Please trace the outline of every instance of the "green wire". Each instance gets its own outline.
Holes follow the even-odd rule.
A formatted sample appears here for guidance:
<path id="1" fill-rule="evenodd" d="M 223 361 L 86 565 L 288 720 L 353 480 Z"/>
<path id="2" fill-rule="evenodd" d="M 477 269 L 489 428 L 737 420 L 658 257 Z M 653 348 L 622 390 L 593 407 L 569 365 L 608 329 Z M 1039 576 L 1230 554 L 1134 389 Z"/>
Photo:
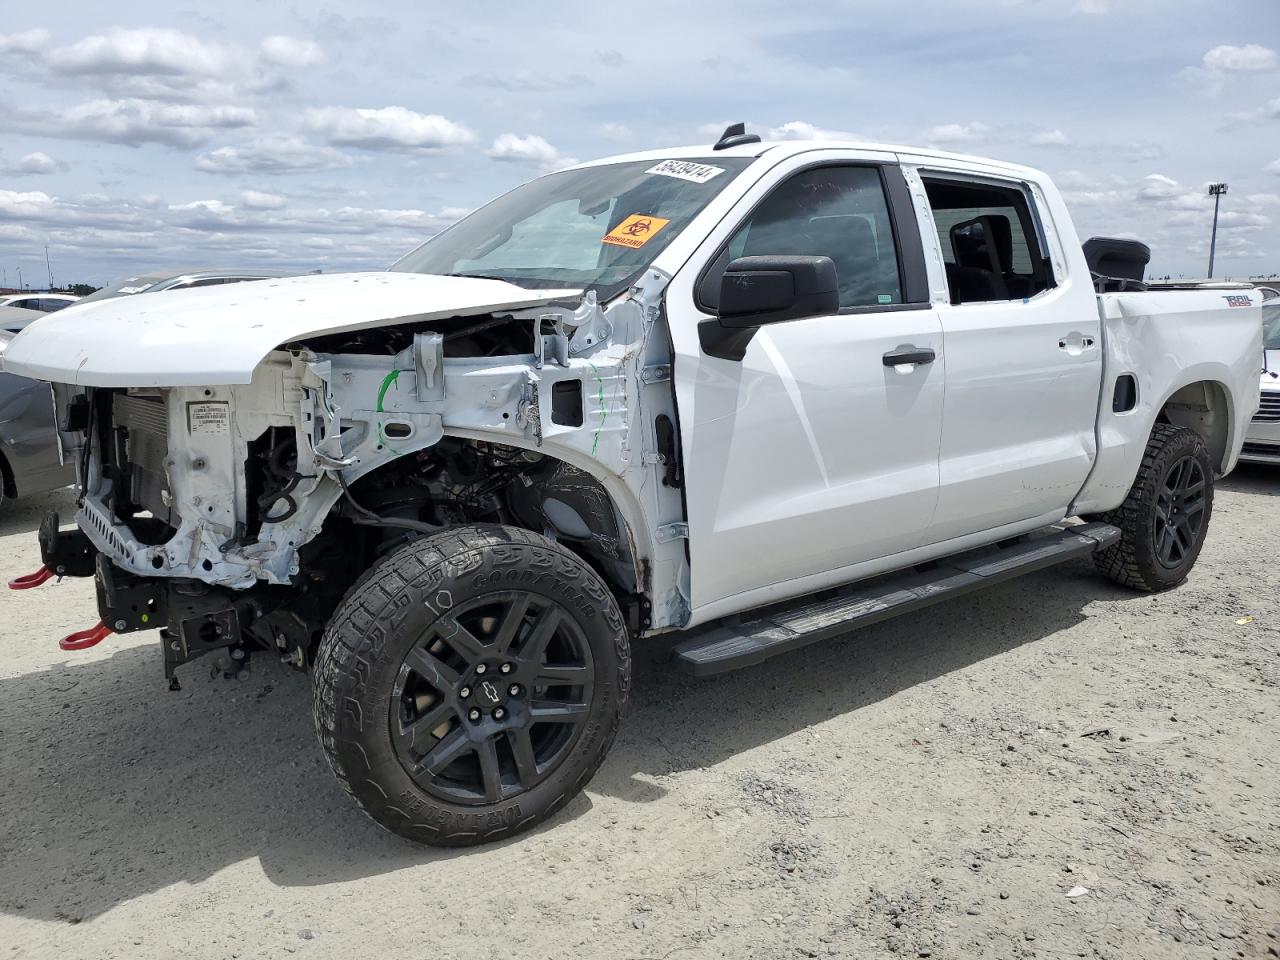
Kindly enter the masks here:
<path id="1" fill-rule="evenodd" d="M 397 369 L 389 372 L 384 379 L 379 390 L 376 403 L 376 412 L 380 414 L 384 412 L 384 399 L 391 386 L 395 385 L 398 391 L 398 378 L 401 371 Z M 399 451 L 391 447 L 387 442 L 383 428 L 383 424 L 380 419 L 377 425 L 379 441 L 389 450 L 393 453 L 399 455 Z"/>
<path id="2" fill-rule="evenodd" d="M 600 434 L 607 419 L 607 411 L 605 408 L 605 400 L 602 380 L 595 365 L 588 360 L 588 364 L 591 368 L 593 372 L 594 378 L 599 386 L 598 397 L 600 408 L 600 424 L 595 431 L 594 436 L 591 456 L 595 457 L 597 453 Z"/>

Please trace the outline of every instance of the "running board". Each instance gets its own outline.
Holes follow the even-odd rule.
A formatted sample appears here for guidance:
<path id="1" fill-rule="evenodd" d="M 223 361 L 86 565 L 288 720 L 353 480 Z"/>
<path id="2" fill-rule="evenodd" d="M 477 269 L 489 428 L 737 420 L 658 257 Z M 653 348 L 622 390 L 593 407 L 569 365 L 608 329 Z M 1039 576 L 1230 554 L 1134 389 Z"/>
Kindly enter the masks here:
<path id="1" fill-rule="evenodd" d="M 832 598 L 829 590 L 820 599 L 771 611 L 749 622 L 713 623 L 675 646 L 672 655 L 679 668 L 696 677 L 706 677 L 757 664 L 769 658 L 969 592 L 1078 557 L 1087 556 L 1116 542 L 1122 534 L 1118 528 L 1094 521 L 1055 529 L 1046 535 L 951 556 L 924 571 L 913 570 L 843 588 Z"/>

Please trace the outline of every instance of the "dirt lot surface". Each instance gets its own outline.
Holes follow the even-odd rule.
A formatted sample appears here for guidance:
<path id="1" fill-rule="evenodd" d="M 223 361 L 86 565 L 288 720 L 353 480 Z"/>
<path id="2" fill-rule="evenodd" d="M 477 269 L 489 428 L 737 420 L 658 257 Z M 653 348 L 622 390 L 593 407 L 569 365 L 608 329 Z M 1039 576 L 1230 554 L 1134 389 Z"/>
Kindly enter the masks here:
<path id="1" fill-rule="evenodd" d="M 1096 577 L 1087 563 L 1059 568 L 716 681 L 691 681 L 666 669 L 667 643 L 638 646 L 633 707 L 614 751 L 585 794 L 542 830 L 500 845 L 457 853 L 417 848 L 383 832 L 352 807 L 327 770 L 311 731 L 309 678 L 262 659 L 239 681 L 211 677 L 207 660 L 185 668 L 181 693 L 166 691 L 154 633 L 112 638 L 90 652 L 60 653 L 56 637 L 96 622 L 90 583 L 71 580 L 0 600 L 0 958 L 403 957 L 407 958 L 988 957 L 1266 957 L 1280 955 L 1280 470 L 1243 469 L 1221 485 L 1209 543 L 1189 583 L 1167 595 L 1133 596 Z M 61 494 L 10 507 L 0 524 L 5 577 L 37 567 L 33 532 L 43 509 L 72 510 Z"/>

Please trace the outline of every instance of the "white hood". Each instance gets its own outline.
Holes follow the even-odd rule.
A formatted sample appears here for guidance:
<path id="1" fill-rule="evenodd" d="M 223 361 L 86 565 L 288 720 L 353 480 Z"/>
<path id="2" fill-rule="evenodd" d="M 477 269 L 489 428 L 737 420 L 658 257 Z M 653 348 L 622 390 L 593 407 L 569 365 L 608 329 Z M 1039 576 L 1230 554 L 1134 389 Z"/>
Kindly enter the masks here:
<path id="1" fill-rule="evenodd" d="M 581 295 L 581 290 L 528 290 L 504 281 L 390 272 L 301 276 L 123 297 L 75 306 L 44 316 L 17 335 L 5 350 L 4 370 L 38 379 L 84 386 L 117 387 L 197 386 L 250 383 L 254 369 L 274 347 L 305 337 L 411 321 L 525 308 Z"/>

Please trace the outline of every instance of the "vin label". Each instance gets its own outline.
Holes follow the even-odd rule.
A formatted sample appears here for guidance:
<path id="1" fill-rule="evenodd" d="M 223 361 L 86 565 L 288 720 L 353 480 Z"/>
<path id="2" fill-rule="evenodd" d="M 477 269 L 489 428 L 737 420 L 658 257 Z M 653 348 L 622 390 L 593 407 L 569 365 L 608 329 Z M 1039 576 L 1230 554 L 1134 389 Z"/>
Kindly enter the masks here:
<path id="1" fill-rule="evenodd" d="M 225 402 L 193 402 L 187 404 L 187 413 L 189 433 L 194 436 L 199 435 L 224 435 L 229 433 L 229 404 Z"/>

